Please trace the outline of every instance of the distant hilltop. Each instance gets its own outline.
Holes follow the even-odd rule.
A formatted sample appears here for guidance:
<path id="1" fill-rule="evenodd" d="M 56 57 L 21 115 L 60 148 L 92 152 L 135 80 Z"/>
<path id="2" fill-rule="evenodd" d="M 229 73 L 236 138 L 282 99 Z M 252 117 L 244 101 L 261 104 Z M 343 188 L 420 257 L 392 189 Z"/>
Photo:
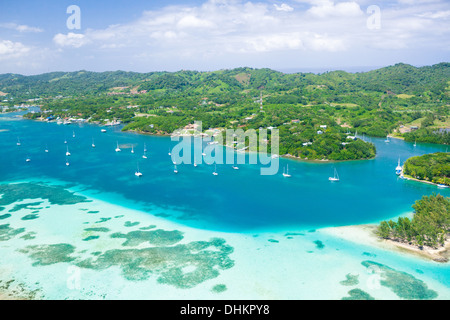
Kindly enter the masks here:
<path id="1" fill-rule="evenodd" d="M 285 90 L 313 85 L 324 85 L 338 86 L 344 84 L 358 89 L 371 91 L 410 94 L 421 93 L 428 90 L 438 90 L 443 91 L 449 86 L 450 72 L 450 63 L 444 62 L 432 66 L 416 67 L 401 63 L 391 66 L 360 73 L 351 73 L 344 71 L 333 71 L 320 74 L 308 73 L 285 73 L 269 69 L 256 69 L 247 67 L 206 72 L 184 70 L 175 72 L 157 72 L 143 73 L 119 71 L 97 72 L 86 71 L 68 72 L 54 72 L 37 75 L 27 76 L 9 73 L 0 75 L 0 92 L 2 97 L 8 95 L 8 99 L 31 99 L 41 97 L 76 96 L 94 94 L 123 94 L 147 93 L 152 90 L 164 89 L 183 90 L 190 88 L 200 88 L 210 85 L 214 88 L 246 90 L 278 86 Z"/>

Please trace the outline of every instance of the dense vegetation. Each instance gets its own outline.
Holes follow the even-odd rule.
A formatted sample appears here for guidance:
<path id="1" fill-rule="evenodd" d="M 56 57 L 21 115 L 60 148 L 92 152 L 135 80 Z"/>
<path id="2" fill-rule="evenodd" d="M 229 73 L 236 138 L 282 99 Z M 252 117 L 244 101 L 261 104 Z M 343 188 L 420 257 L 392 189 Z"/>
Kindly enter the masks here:
<path id="1" fill-rule="evenodd" d="M 404 133 L 405 139 L 438 143 L 448 143 L 448 133 L 440 133 L 439 129 L 449 123 L 450 85 L 450 63 L 443 63 L 429 67 L 418 68 L 401 64 L 369 72 L 353 74 L 337 71 L 320 74 L 303 73 L 287 74 L 268 69 L 241 68 L 211 72 L 181 71 L 173 73 L 157 72 L 143 74 L 119 71 L 98 73 L 84 71 L 69 73 L 59 72 L 27 77 L 13 74 L 0 75 L 0 92 L 8 93 L 3 105 L 16 105 L 31 99 L 41 106 L 42 114 L 29 114 L 30 118 L 46 117 L 50 115 L 63 118 L 84 118 L 90 121 L 119 120 L 126 124 L 124 129 L 157 134 L 168 134 L 195 121 L 203 121 L 203 129 L 214 128 L 255 129 L 275 127 L 280 130 L 280 153 L 311 159 L 350 160 L 372 158 L 376 154 L 373 145 L 360 140 L 347 139 L 347 135 L 384 137 L 400 127 L 422 120 L 420 129 L 411 133 Z"/>
<path id="2" fill-rule="evenodd" d="M 404 174 L 412 177 L 417 179 L 424 180 L 439 184 L 445 184 L 450 185 L 450 153 L 435 153 L 433 154 L 426 154 L 426 155 L 409 158 L 404 165 Z"/>
<path id="3" fill-rule="evenodd" d="M 444 245 L 450 230 L 450 199 L 442 196 L 433 194 L 434 195 L 424 197 L 413 205 L 415 211 L 412 219 L 405 217 L 398 218 L 397 222 L 391 220 L 382 222 L 379 226 L 377 231 L 379 236 L 386 239 L 391 239 L 396 241 L 409 243 L 420 247 L 427 246 L 435 248 Z"/>

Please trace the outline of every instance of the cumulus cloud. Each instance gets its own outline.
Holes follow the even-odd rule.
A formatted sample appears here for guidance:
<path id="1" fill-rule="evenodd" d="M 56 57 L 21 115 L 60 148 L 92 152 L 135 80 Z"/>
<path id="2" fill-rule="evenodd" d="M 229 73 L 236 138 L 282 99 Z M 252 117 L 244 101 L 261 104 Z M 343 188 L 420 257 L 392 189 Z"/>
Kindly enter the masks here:
<path id="1" fill-rule="evenodd" d="M 393 0 L 390 5 L 381 7 L 381 27 L 376 29 L 367 27 L 372 14 L 366 10 L 373 2 L 366 0 L 292 0 L 288 1 L 248 0 L 205 0 L 200 5 L 187 4 L 170 5 L 142 12 L 141 16 L 129 22 L 113 25 L 100 29 L 85 29 L 76 33 L 58 33 L 51 38 L 57 49 L 51 48 L 57 55 L 64 50 L 65 55 L 59 54 L 62 62 L 69 52 L 77 57 L 92 57 L 88 62 L 99 61 L 103 65 L 110 64 L 110 69 L 125 68 L 132 65 L 152 70 L 156 68 L 192 68 L 201 69 L 208 60 L 215 70 L 225 65 L 225 61 L 234 61 L 230 65 L 238 66 L 248 62 L 259 61 L 259 65 L 269 67 L 275 63 L 290 64 L 289 58 L 300 59 L 307 57 L 319 64 L 326 60 L 330 63 L 337 56 L 341 56 L 351 65 L 357 59 L 377 59 L 381 51 L 388 55 L 394 55 L 401 50 L 428 55 L 432 52 L 449 52 L 447 44 L 450 40 L 448 21 L 450 17 L 450 2 L 434 0 Z M 3 47 L 15 47 L 15 52 L 20 52 L 20 43 L 2 43 Z M 22 44 L 25 52 L 28 48 Z"/>
<path id="2" fill-rule="evenodd" d="M 284 3 L 280 5 L 274 4 L 275 9 L 279 11 L 290 12 L 294 11 L 294 8 L 293 8 L 287 4 Z"/>
<path id="3" fill-rule="evenodd" d="M 84 34 L 80 34 L 72 33 L 64 34 L 58 33 L 58 34 L 54 36 L 53 40 L 58 46 L 63 47 L 68 47 L 79 48 L 89 43 L 90 41 Z"/>
<path id="4" fill-rule="evenodd" d="M 8 40 L 2 40 L 4 41 L 0 41 L 0 60 L 13 59 L 19 58 L 22 57 L 28 53 L 31 49 L 28 47 L 19 42 L 15 42 Z"/>

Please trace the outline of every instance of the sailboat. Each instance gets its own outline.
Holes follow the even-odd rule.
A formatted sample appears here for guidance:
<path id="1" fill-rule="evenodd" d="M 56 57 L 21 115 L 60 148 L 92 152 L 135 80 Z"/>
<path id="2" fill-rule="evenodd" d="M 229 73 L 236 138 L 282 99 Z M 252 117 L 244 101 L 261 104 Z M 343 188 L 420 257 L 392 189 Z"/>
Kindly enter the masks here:
<path id="1" fill-rule="evenodd" d="M 137 163 L 137 172 L 136 170 L 135 174 L 137 177 L 141 177 L 143 175 L 140 171 L 139 169 L 139 165 Z"/>
<path id="2" fill-rule="evenodd" d="M 121 148 L 120 150 L 119 145 L 117 141 L 117 148 L 114 150 L 117 152 L 121 152 Z"/>
<path id="3" fill-rule="evenodd" d="M 283 176 L 288 178 L 292 176 L 288 173 L 288 164 L 286 168 L 287 169 L 283 172 Z"/>
<path id="4" fill-rule="evenodd" d="M 70 154 L 68 146 L 67 147 L 66 156 L 71 156 L 71 154 Z"/>
<path id="5" fill-rule="evenodd" d="M 336 168 L 334 170 L 334 177 L 329 177 L 329 181 L 335 182 L 339 181 L 339 178 Z"/>
<path id="6" fill-rule="evenodd" d="M 437 187 L 441 189 L 448 188 L 450 187 L 445 184 L 446 180 L 445 176 L 444 178 L 444 183 L 442 184 L 438 184 Z"/>
<path id="7" fill-rule="evenodd" d="M 401 175 L 403 170 L 403 168 L 400 164 L 400 157 L 398 161 L 398 166 L 396 168 L 396 173 L 397 175 Z"/>
<path id="8" fill-rule="evenodd" d="M 213 173 L 214 176 L 218 176 L 217 167 L 215 164 L 215 169 Z"/>

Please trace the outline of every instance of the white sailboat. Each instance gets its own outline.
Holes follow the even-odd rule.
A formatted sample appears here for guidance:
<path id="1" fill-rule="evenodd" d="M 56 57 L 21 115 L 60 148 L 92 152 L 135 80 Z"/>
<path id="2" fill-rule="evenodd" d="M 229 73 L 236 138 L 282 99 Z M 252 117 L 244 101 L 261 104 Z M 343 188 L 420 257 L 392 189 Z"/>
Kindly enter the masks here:
<path id="1" fill-rule="evenodd" d="M 336 182 L 340 180 L 336 169 L 335 167 L 334 172 L 334 177 L 329 177 L 329 181 Z"/>
<path id="2" fill-rule="evenodd" d="M 120 150 L 119 145 L 117 141 L 117 148 L 114 150 L 117 152 L 121 152 L 121 148 Z"/>
<path id="3" fill-rule="evenodd" d="M 400 163 L 400 157 L 398 161 L 398 166 L 396 168 L 396 173 L 397 175 L 401 175 L 403 170 L 403 168 Z"/>
<path id="4" fill-rule="evenodd" d="M 290 178 L 291 176 L 288 171 L 288 164 L 286 167 L 286 170 L 284 170 L 283 175 L 285 177 Z"/>
<path id="5" fill-rule="evenodd" d="M 442 184 L 438 184 L 437 187 L 441 189 L 448 188 L 450 187 L 445 184 L 446 180 L 445 176 L 444 178 L 444 183 Z"/>
<path id="6" fill-rule="evenodd" d="M 137 163 L 137 172 L 136 170 L 135 175 L 138 177 L 142 177 L 143 174 L 141 173 L 139 169 L 139 165 Z"/>

